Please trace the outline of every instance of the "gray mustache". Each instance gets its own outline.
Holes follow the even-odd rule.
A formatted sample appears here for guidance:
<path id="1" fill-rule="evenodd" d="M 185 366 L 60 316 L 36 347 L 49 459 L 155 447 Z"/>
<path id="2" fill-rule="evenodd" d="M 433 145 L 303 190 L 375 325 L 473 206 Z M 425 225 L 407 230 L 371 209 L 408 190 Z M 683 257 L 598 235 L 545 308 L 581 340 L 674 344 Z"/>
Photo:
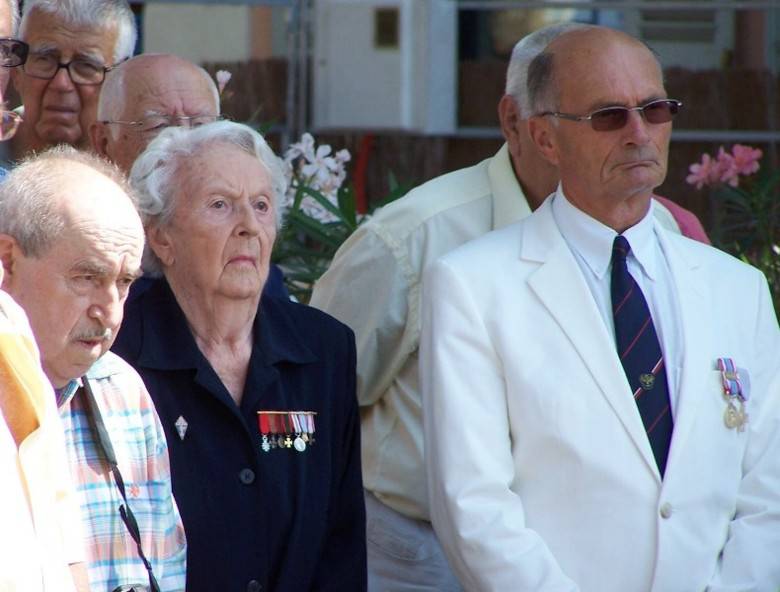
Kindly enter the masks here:
<path id="1" fill-rule="evenodd" d="M 87 332 L 80 333 L 75 336 L 75 340 L 80 341 L 108 341 L 112 340 L 113 336 L 113 331 L 109 328 L 103 328 L 105 329 L 87 331 Z"/>

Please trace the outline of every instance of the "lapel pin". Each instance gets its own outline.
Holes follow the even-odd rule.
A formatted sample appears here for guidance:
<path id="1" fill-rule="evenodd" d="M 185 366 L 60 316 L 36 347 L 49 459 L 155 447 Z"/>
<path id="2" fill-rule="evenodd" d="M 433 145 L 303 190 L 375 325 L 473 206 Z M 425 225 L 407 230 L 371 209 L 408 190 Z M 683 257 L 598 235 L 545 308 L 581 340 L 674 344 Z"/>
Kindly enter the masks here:
<path id="1" fill-rule="evenodd" d="M 182 417 L 184 416 L 179 416 L 175 423 L 176 429 L 181 441 L 183 441 L 188 427 L 188 422 Z"/>

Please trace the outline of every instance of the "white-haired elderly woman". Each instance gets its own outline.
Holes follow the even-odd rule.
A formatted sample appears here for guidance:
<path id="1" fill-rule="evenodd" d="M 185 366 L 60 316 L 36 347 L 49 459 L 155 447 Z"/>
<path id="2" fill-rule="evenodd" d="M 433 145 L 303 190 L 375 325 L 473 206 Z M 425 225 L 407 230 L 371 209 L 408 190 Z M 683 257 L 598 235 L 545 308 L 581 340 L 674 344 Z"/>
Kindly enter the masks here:
<path id="1" fill-rule="evenodd" d="M 321 311 L 283 299 L 262 295 L 269 269 L 271 252 L 281 218 L 278 207 L 286 186 L 280 162 L 259 133 L 244 125 L 220 121 L 193 129 L 171 128 L 162 132 L 137 159 L 129 176 L 140 197 L 139 207 L 148 237 L 144 271 L 161 276 L 129 304 L 114 350 L 137 369 L 148 387 L 165 430 L 169 446 L 174 491 L 188 537 L 187 589 L 200 591 L 365 590 L 365 524 L 360 467 L 359 424 L 355 390 L 355 347 L 352 331 Z"/>

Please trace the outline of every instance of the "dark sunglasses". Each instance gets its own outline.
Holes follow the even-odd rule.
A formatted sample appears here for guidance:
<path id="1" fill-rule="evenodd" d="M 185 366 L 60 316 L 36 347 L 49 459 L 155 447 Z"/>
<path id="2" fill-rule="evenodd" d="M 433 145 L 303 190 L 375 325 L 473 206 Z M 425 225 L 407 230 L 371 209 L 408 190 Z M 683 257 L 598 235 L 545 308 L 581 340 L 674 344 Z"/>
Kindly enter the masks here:
<path id="1" fill-rule="evenodd" d="M 682 102 L 674 99 L 658 99 L 638 107 L 629 107 L 615 106 L 599 109 L 589 114 L 581 116 L 559 112 L 545 112 L 539 115 L 544 116 L 550 116 L 573 121 L 589 121 L 594 130 L 602 132 L 619 130 L 627 124 L 631 112 L 638 111 L 648 123 L 655 124 L 669 123 L 676 115 L 682 106 Z"/>
<path id="2" fill-rule="evenodd" d="M 7 67 L 13 67 L 21 65 L 25 63 L 29 50 L 28 44 L 19 40 L 11 38 L 0 38 L 0 66 Z"/>

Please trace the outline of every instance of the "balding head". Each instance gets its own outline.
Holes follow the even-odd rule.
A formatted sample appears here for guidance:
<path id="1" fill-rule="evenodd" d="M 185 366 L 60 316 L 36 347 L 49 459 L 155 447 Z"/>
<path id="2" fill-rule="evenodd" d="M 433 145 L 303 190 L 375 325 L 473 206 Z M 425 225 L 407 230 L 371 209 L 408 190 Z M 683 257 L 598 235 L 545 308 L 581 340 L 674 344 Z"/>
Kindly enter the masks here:
<path id="1" fill-rule="evenodd" d="M 130 284 L 139 274 L 144 241 L 143 228 L 128 187 L 121 172 L 94 156 L 61 146 L 26 161 L 12 171 L 0 187 L 0 256 L 6 273 L 2 285 L 26 311 L 40 349 L 44 371 L 54 386 L 60 388 L 84 374 L 110 347 L 121 323 L 123 307 Z"/>
<path id="2" fill-rule="evenodd" d="M 588 79 L 590 84 L 601 84 L 611 77 L 618 76 L 625 66 L 620 60 L 613 62 L 608 56 L 621 53 L 622 48 L 630 48 L 654 61 L 658 76 L 662 80 L 662 69 L 655 55 L 649 47 L 639 40 L 620 31 L 603 27 L 590 26 L 565 32 L 549 43 L 544 51 L 539 53 L 531 62 L 528 69 L 527 88 L 529 101 L 532 114 L 548 111 L 557 111 L 560 107 L 560 96 L 567 77 L 575 76 L 581 79 Z M 604 64 L 607 70 L 599 69 L 598 64 Z M 611 76 L 604 74 L 612 72 Z"/>
<path id="3" fill-rule="evenodd" d="M 169 124 L 175 125 L 184 121 L 196 124 L 214 120 L 219 114 L 219 95 L 215 83 L 205 70 L 194 64 L 177 56 L 169 54 L 145 54 L 134 58 L 108 73 L 102 88 L 98 106 L 98 117 L 90 132 L 93 149 L 116 164 L 127 173 L 137 157 L 162 128 Z M 146 122 L 133 124 L 128 122 Z"/>

